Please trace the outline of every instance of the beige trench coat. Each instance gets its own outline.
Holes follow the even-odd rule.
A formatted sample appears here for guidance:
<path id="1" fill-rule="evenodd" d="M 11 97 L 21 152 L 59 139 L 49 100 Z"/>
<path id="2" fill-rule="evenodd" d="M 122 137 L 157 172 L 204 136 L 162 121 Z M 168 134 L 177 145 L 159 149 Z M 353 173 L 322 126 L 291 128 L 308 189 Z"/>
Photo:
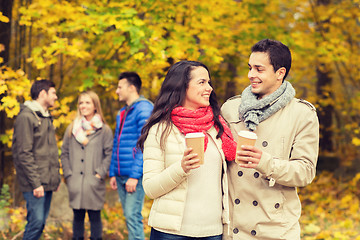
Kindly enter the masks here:
<path id="1" fill-rule="evenodd" d="M 230 235 L 224 235 L 223 239 L 246 240 L 252 239 L 271 240 L 279 239 L 295 240 L 300 239 L 300 231 L 299 220 L 301 213 L 301 206 L 296 187 L 302 187 L 310 184 L 315 176 L 319 141 L 319 125 L 316 110 L 311 104 L 303 100 L 293 99 L 283 108 L 269 118 L 259 124 L 255 132 L 258 137 L 255 145 L 263 152 L 259 165 L 254 169 L 241 168 L 234 161 L 228 164 L 230 212 Z M 229 123 L 234 137 L 241 130 L 246 130 L 244 122 L 240 121 L 238 111 L 241 100 L 239 95 L 228 100 L 222 107 L 222 114 Z"/>

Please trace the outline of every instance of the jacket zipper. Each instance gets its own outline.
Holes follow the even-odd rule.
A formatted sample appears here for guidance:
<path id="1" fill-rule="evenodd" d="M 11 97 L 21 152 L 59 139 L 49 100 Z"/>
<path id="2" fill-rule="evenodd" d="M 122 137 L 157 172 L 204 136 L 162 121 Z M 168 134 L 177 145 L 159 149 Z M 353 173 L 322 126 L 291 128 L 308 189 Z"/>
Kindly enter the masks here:
<path id="1" fill-rule="evenodd" d="M 120 139 L 122 132 L 125 122 L 128 112 L 132 109 L 131 108 L 129 109 L 127 110 L 129 111 L 123 110 L 124 111 L 124 115 L 125 116 L 121 117 L 121 112 L 120 114 L 121 120 L 120 118 L 119 132 L 117 144 L 117 155 L 118 171 L 118 176 L 120 176 L 120 168 L 119 153 L 119 149 Z"/>

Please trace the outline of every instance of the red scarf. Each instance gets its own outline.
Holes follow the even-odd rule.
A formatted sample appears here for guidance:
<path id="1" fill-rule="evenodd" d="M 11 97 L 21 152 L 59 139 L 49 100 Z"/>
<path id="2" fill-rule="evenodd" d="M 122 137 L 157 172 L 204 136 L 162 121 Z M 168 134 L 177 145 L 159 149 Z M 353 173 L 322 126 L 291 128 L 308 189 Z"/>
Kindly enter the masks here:
<path id="1" fill-rule="evenodd" d="M 190 110 L 183 107 L 177 107 L 172 111 L 171 116 L 172 121 L 179 130 L 185 135 L 188 133 L 199 132 L 203 132 L 205 135 L 205 141 L 204 145 L 206 150 L 208 142 L 208 137 L 206 131 L 210 129 L 214 124 L 212 107 L 208 106 L 210 107 L 200 108 L 196 110 Z M 236 151 L 236 143 L 233 139 L 230 129 L 224 119 L 220 115 L 219 117 L 220 121 L 224 129 L 224 132 L 221 137 L 222 143 L 222 149 L 224 153 L 226 161 L 231 161 L 235 159 Z"/>

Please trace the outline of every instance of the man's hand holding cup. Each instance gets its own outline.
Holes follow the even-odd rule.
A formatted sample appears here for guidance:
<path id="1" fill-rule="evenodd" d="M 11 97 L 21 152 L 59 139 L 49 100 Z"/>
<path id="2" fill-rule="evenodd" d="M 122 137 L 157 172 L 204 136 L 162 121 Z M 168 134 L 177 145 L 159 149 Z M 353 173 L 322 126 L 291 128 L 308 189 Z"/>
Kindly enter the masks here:
<path id="1" fill-rule="evenodd" d="M 254 146 L 257 138 L 257 136 L 254 132 L 246 131 L 241 131 L 238 133 L 237 150 L 237 155 L 235 161 L 239 166 L 247 168 L 255 168 L 258 164 L 260 160 L 262 153 L 262 151 Z"/>

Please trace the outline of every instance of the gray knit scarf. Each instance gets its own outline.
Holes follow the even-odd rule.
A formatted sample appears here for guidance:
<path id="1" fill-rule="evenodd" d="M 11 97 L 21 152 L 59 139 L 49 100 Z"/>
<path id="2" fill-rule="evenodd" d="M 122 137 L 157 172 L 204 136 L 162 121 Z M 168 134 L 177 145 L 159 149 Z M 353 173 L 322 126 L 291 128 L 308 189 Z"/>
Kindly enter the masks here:
<path id="1" fill-rule="evenodd" d="M 251 85 L 246 88 L 242 93 L 241 98 L 241 103 L 239 109 L 240 119 L 244 121 L 247 129 L 254 131 L 259 123 L 265 120 L 271 116 L 282 108 L 295 97 L 295 90 L 292 86 L 288 81 L 284 81 L 282 85 L 273 93 L 261 99 L 257 99 L 257 95 L 251 92 Z"/>

